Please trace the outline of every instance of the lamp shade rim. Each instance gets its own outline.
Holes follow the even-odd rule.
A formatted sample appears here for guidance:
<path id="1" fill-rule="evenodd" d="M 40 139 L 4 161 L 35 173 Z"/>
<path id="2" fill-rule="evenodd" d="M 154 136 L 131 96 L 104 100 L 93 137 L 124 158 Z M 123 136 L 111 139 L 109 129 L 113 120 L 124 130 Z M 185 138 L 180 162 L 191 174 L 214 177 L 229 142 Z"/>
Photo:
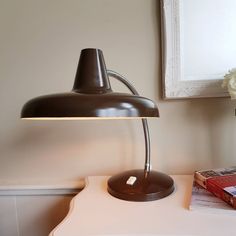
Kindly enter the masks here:
<path id="1" fill-rule="evenodd" d="M 61 93 L 41 96 L 34 98 L 30 100 L 23 106 L 21 114 L 21 118 L 45 118 L 51 119 L 74 118 L 101 117 L 115 118 L 130 117 L 142 118 L 153 117 L 159 117 L 159 112 L 157 107 L 155 103 L 151 100 L 147 98 L 140 96 L 125 93 L 121 93 L 111 92 L 103 94 L 87 94 L 72 92 L 67 93 Z"/>

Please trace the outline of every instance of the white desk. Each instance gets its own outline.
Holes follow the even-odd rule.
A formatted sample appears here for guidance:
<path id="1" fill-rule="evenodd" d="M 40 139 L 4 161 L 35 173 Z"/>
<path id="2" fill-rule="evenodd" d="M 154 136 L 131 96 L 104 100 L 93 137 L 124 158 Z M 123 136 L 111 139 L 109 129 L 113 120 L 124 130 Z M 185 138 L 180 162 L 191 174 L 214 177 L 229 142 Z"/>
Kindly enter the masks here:
<path id="1" fill-rule="evenodd" d="M 86 181 L 86 188 L 73 199 L 70 206 L 70 210 L 64 221 L 60 224 L 51 232 L 50 236 L 66 236 L 95 235 L 132 236 L 137 235 L 141 236 L 147 235 L 151 236 L 158 235 L 205 235 L 209 236 L 214 235 L 236 235 L 236 216 L 222 214 L 218 214 L 187 210 L 191 194 L 192 176 L 176 175 L 178 176 L 172 176 L 175 182 L 175 191 L 169 196 L 160 200 L 149 202 L 130 202 L 117 199 L 107 193 L 106 188 L 107 177 L 89 177 Z"/>

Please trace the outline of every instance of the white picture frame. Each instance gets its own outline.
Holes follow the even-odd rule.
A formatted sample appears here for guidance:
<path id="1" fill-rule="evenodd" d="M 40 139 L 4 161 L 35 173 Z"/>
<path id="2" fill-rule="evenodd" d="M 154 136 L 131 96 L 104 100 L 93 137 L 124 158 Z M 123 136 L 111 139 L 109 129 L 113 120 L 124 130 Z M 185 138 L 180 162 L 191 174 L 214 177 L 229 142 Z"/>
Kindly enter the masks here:
<path id="1" fill-rule="evenodd" d="M 183 0 L 161 0 L 161 15 L 162 23 L 161 21 L 162 46 L 162 69 L 163 95 L 164 99 L 175 99 L 192 98 L 215 97 L 228 97 L 229 95 L 226 89 L 221 87 L 224 74 L 216 74 L 214 73 L 203 75 L 202 74 L 190 80 L 184 80 L 183 75 L 183 61 L 184 53 L 181 47 L 183 43 L 182 35 L 183 36 L 181 21 L 182 8 Z"/>

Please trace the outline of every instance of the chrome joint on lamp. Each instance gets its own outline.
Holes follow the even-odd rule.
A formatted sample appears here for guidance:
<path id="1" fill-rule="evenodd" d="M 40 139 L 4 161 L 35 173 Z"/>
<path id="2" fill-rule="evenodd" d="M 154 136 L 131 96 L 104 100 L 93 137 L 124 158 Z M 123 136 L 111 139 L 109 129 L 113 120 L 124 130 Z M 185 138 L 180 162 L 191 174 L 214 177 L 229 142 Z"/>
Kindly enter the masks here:
<path id="1" fill-rule="evenodd" d="M 88 118 L 92 119 L 101 118 L 138 118 L 142 120 L 145 142 L 145 164 L 144 169 L 131 170 L 120 173 L 109 178 L 108 183 L 108 192 L 113 196 L 120 199 L 131 201 L 150 201 L 162 198 L 172 193 L 174 189 L 174 183 L 171 177 L 163 173 L 151 170 L 150 165 L 150 143 L 148 126 L 146 117 L 159 117 L 159 113 L 158 109 L 153 101 L 139 95 L 135 89 L 124 77 L 117 73 L 106 69 L 102 51 L 98 49 L 83 49 L 81 53 L 74 84 L 72 91 L 67 93 L 55 94 L 37 97 L 28 101 L 22 109 L 21 116 L 22 119 L 84 119 Z M 112 91 L 109 80 L 109 76 L 114 78 L 126 85 L 132 94 L 122 93 L 117 93 Z"/>

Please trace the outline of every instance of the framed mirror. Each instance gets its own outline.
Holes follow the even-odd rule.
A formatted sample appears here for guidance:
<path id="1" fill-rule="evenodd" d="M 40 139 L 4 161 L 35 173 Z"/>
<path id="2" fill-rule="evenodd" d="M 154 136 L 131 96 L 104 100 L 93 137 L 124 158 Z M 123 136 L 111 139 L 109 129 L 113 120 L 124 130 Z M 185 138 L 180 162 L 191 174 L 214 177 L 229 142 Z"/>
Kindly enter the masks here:
<path id="1" fill-rule="evenodd" d="M 169 99 L 191 98 L 210 97 L 222 97 L 229 96 L 227 90 L 222 88 L 222 81 L 225 74 L 231 69 L 236 67 L 236 0 L 161 0 L 162 34 L 162 40 L 163 90 L 164 98 Z"/>

